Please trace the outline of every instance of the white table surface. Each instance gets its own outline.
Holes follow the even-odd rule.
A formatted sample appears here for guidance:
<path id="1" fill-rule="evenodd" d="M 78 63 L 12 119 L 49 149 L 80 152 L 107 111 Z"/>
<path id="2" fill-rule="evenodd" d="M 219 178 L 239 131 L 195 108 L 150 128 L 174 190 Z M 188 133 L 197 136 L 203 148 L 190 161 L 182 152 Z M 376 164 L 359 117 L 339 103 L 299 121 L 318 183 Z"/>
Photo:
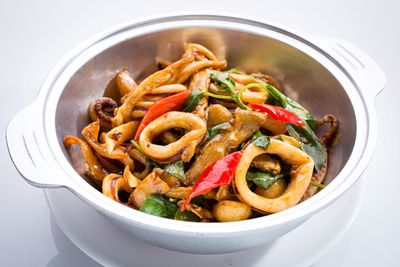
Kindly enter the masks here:
<path id="1" fill-rule="evenodd" d="M 371 162 L 364 175 L 364 197 L 361 209 L 351 229 L 329 254 L 315 266 L 400 266 L 400 217 L 399 213 L 400 195 L 400 176 L 396 170 L 400 163 L 399 118 L 398 104 L 400 97 L 400 63 L 400 21 L 398 1 L 345 0 L 327 1 L 310 0 L 306 1 L 215 1 L 155 1 L 151 0 L 141 1 L 106 0 L 70 1 L 43 0 L 39 1 L 0 1 L 0 89 L 2 97 L 0 123 L 0 132 L 4 133 L 11 116 L 34 100 L 41 83 L 52 66 L 66 53 L 81 41 L 104 28 L 138 17 L 178 11 L 209 11 L 232 12 L 249 16 L 253 15 L 290 26 L 310 35 L 338 37 L 352 42 L 373 57 L 384 70 L 388 79 L 386 88 L 376 99 L 380 134 L 376 150 Z M 31 186 L 24 182 L 11 163 L 3 136 L 0 140 L 1 173 L 0 200 L 0 266 L 98 266 L 70 242 L 51 219 L 42 190 Z"/>

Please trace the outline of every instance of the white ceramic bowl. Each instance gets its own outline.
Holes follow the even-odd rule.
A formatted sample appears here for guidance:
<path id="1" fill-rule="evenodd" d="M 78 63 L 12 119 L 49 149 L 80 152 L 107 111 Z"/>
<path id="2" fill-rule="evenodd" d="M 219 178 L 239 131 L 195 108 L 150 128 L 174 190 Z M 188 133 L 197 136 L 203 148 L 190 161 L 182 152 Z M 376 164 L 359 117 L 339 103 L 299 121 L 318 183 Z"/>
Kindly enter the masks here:
<path id="1" fill-rule="evenodd" d="M 125 230 L 139 238 L 158 246 L 178 251 L 194 253 L 221 253 L 246 249 L 269 242 L 280 237 L 335 201 L 360 177 L 372 155 L 377 135 L 376 115 L 374 108 L 374 99 L 378 92 L 383 89 L 386 80 L 384 74 L 372 59 L 350 43 L 340 40 L 328 38 L 312 38 L 270 23 L 222 15 L 177 15 L 127 23 L 102 33 L 81 44 L 63 59 L 51 72 L 43 84 L 37 100 L 14 117 L 7 128 L 7 141 L 10 154 L 17 169 L 28 182 L 38 187 L 66 187 Z M 338 117 L 340 124 L 340 140 L 331 150 L 329 171 L 327 180 L 328 186 L 310 199 L 290 209 L 271 215 L 245 221 L 225 223 L 196 223 L 170 220 L 153 216 L 128 208 L 109 199 L 89 184 L 84 176 L 80 176 L 71 165 L 68 155 L 62 143 L 63 136 L 70 134 L 78 135 L 83 127 L 88 123 L 87 108 L 91 101 L 107 92 L 111 92 L 115 86 L 111 80 L 120 69 L 127 68 L 135 78 L 140 79 L 156 69 L 155 57 L 174 60 L 181 56 L 184 42 L 198 42 L 210 48 L 218 57 L 227 59 L 230 66 L 249 71 L 267 71 L 277 76 L 287 89 L 287 93 L 318 117 L 330 112 Z"/>

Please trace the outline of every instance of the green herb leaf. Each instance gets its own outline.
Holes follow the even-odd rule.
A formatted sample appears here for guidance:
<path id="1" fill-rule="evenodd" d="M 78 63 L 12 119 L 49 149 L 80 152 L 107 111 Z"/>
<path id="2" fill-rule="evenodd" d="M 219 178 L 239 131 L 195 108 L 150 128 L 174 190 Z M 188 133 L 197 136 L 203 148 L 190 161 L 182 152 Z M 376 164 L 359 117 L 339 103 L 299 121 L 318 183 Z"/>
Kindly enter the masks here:
<path id="1" fill-rule="evenodd" d="M 228 122 L 224 122 L 226 123 L 219 124 L 214 126 L 210 128 L 208 128 L 207 133 L 207 138 L 210 139 L 214 138 L 221 130 L 226 129 L 230 127 L 230 123 Z"/>
<path id="2" fill-rule="evenodd" d="M 201 221 L 199 217 L 192 212 L 190 211 L 186 211 L 182 212 L 178 209 L 175 214 L 174 218 L 175 220 L 188 221 L 195 222 L 199 222 Z"/>
<path id="3" fill-rule="evenodd" d="M 301 127 L 296 125 L 287 124 L 287 129 L 289 134 L 300 142 L 302 149 L 313 158 L 315 165 L 315 169 L 319 171 L 324 162 L 325 158 L 325 149 L 318 139 L 313 131 L 316 125 L 316 122 L 310 113 L 306 109 L 296 102 L 286 96 L 273 86 L 267 84 L 267 90 L 271 97 L 272 95 L 272 102 L 274 102 L 299 116 L 302 120 L 306 122 L 305 126 Z"/>
<path id="4" fill-rule="evenodd" d="M 295 125 L 288 124 L 287 127 L 288 133 L 297 140 L 299 141 L 300 145 L 305 152 L 311 156 L 314 161 L 316 170 L 319 171 L 324 162 L 325 158 L 325 149 L 318 139 L 315 135 L 312 129 L 307 125 L 302 127 Z"/>
<path id="5" fill-rule="evenodd" d="M 185 100 L 184 105 L 185 108 L 182 110 L 185 112 L 191 112 L 196 106 L 199 102 L 202 97 L 204 92 L 197 90 L 193 90 L 187 99 Z"/>
<path id="6" fill-rule="evenodd" d="M 257 171 L 253 171 L 249 170 L 246 175 L 246 180 L 252 182 L 257 185 L 257 186 L 262 188 L 267 189 L 278 180 L 284 177 L 286 175 L 282 173 L 276 175 L 270 174 L 272 173 Z"/>
<path id="7" fill-rule="evenodd" d="M 253 144 L 259 147 L 263 148 L 267 148 L 270 143 L 270 137 L 262 135 L 258 137 L 256 137 L 253 141 L 252 139 Z"/>
<path id="8" fill-rule="evenodd" d="M 175 214 L 178 209 L 178 205 L 170 201 L 166 198 L 160 195 L 156 195 L 154 194 L 147 197 L 142 206 L 140 209 L 142 212 L 160 217 L 169 218 L 173 218 Z"/>
<path id="9" fill-rule="evenodd" d="M 164 171 L 170 174 L 178 179 L 182 181 L 186 179 L 183 162 L 180 160 L 168 165 L 167 164 L 164 168 Z"/>

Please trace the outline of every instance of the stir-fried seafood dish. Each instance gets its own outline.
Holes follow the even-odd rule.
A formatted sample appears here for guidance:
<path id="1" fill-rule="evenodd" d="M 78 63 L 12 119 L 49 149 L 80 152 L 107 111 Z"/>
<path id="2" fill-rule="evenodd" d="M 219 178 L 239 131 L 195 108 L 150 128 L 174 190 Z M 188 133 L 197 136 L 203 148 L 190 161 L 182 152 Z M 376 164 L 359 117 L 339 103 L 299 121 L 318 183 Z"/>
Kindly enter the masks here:
<path id="1" fill-rule="evenodd" d="M 64 144 L 74 162 L 76 152 L 84 159 L 83 170 L 91 182 L 106 196 L 122 204 L 149 214 L 177 220 L 204 222 L 225 222 L 249 219 L 285 210 L 309 198 L 324 187 L 323 183 L 328 169 L 328 150 L 335 136 L 338 124 L 335 116 L 329 114 L 317 120 L 302 106 L 284 94 L 284 88 L 275 77 L 260 73 L 247 73 L 234 69 L 228 69 L 226 60 L 218 60 L 212 52 L 198 44 L 188 44 L 182 57 L 175 62 L 158 61 L 159 70 L 137 84 L 126 69 L 116 74 L 115 81 L 120 95 L 118 99 L 103 97 L 94 100 L 89 107 L 90 123 L 81 132 L 82 138 L 70 135 L 64 137 Z M 328 124 L 327 131 L 319 137 L 314 132 L 324 124 Z"/>

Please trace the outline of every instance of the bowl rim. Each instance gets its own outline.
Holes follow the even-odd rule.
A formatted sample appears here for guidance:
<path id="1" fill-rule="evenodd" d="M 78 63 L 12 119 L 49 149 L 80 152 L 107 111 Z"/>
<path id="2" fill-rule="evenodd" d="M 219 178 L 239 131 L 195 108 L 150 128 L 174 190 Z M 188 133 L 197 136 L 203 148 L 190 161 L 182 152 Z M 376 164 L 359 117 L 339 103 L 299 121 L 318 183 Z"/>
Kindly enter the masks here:
<path id="1" fill-rule="evenodd" d="M 127 22 L 111 28 L 100 33 L 82 43 L 69 53 L 49 74 L 41 88 L 37 104 L 42 108 L 44 133 L 53 157 L 61 169 L 65 182 L 64 186 L 76 194 L 86 202 L 95 207 L 101 212 L 144 228 L 149 228 L 159 231 L 165 231 L 194 236 L 214 235 L 230 233 L 240 234 L 261 228 L 270 227 L 307 218 L 332 202 L 350 188 L 361 175 L 371 157 L 374 146 L 375 133 L 374 128 L 374 111 L 366 102 L 364 94 L 346 69 L 320 47 L 309 37 L 296 31 L 262 19 L 250 19 L 240 15 L 219 13 L 211 14 L 178 13 L 173 15 L 158 15 Z M 197 223 L 172 220 L 149 215 L 122 205 L 106 197 L 85 181 L 73 168 L 63 152 L 56 134 L 55 121 L 56 108 L 62 91 L 69 79 L 87 60 L 106 47 L 113 45 L 115 41 L 131 38 L 133 33 L 139 35 L 172 27 L 194 26 L 199 24 L 216 28 L 228 26 L 238 30 L 244 30 L 270 37 L 267 33 L 280 40 L 300 50 L 320 63 L 340 82 L 348 95 L 355 111 L 357 127 L 355 142 L 350 158 L 336 177 L 327 187 L 312 198 L 293 207 L 275 214 L 238 222 L 218 223 Z"/>

